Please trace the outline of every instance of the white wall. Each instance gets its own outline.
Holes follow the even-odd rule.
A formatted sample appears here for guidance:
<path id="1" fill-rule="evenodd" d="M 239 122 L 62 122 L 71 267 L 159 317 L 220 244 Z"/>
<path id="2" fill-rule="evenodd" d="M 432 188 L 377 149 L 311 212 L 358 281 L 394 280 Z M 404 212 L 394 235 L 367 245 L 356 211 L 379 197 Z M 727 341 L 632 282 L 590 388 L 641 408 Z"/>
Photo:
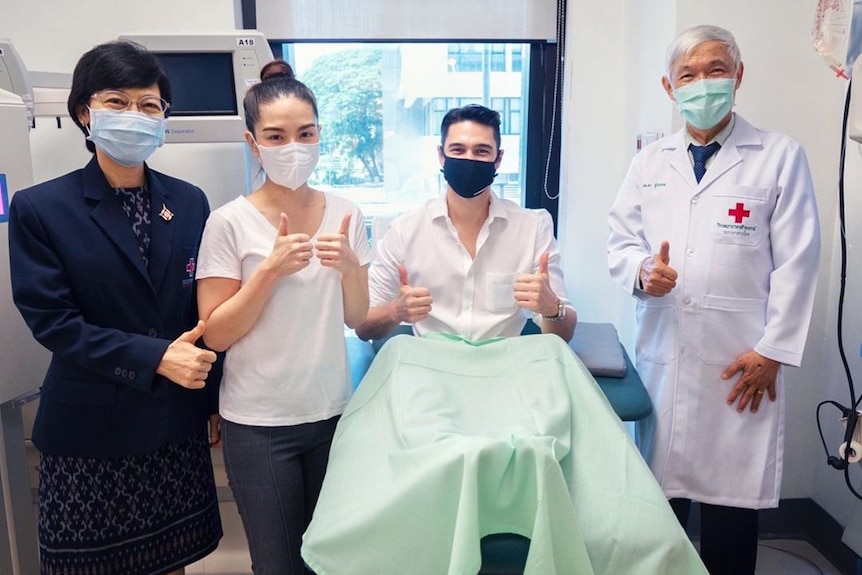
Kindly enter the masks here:
<path id="1" fill-rule="evenodd" d="M 29 70 L 60 72 L 70 72 L 81 55 L 97 44 L 114 39 L 119 35 L 135 32 L 195 32 L 215 30 L 236 29 L 235 0 L 150 0 L 146 2 L 122 1 L 109 2 L 98 0 L 0 0 L 0 37 L 10 37 Z"/>
<path id="2" fill-rule="evenodd" d="M 614 0 L 597 3 L 582 0 L 569 0 L 566 59 L 567 75 L 564 109 L 563 180 L 564 195 L 561 202 L 561 238 L 568 288 L 583 320 L 615 321 L 629 350 L 633 339 L 633 302 L 608 279 L 605 254 L 607 212 L 633 153 L 636 134 L 641 131 L 672 131 L 681 125 L 677 113 L 659 85 L 666 46 L 677 32 L 696 24 L 711 23 L 726 27 L 736 35 L 746 67 L 736 110 L 759 127 L 787 132 L 806 148 L 814 179 L 821 216 L 823 243 L 821 271 L 817 278 L 799 278 L 799 281 L 818 281 L 818 294 L 803 367 L 785 370 L 788 406 L 783 498 L 812 497 L 843 525 L 848 521 L 854 499 L 844 487 L 839 473 L 826 466 L 815 423 L 815 406 L 825 398 L 848 404 L 846 385 L 838 365 L 835 338 L 837 286 L 835 229 L 838 161 L 842 110 L 846 82 L 836 79 L 813 49 L 810 40 L 815 4 L 774 0 L 753 3 L 746 0 L 702 0 L 698 2 Z M 862 280 L 862 233 L 857 233 L 851 260 L 857 266 L 849 281 L 849 308 L 845 326 L 848 354 L 858 379 L 862 380 L 859 355 L 862 298 L 853 295 Z M 842 437 L 833 411 L 827 411 L 825 422 L 828 445 L 834 451 Z M 862 216 L 862 194 L 850 190 L 847 211 L 853 228 Z M 862 181 L 862 154 L 854 146 L 847 155 L 856 189 Z"/>
<path id="3" fill-rule="evenodd" d="M 559 235 L 568 292 L 582 321 L 611 321 L 617 326 L 622 340 L 631 354 L 634 348 L 634 315 L 631 299 L 608 277 L 606 253 L 607 227 L 606 217 L 632 157 L 636 151 L 636 135 L 641 132 L 670 132 L 671 109 L 660 85 L 666 39 L 674 34 L 673 0 L 656 0 L 648 3 L 611 0 L 600 2 L 569 0 L 565 55 L 566 69 L 563 115 L 562 167 Z"/>

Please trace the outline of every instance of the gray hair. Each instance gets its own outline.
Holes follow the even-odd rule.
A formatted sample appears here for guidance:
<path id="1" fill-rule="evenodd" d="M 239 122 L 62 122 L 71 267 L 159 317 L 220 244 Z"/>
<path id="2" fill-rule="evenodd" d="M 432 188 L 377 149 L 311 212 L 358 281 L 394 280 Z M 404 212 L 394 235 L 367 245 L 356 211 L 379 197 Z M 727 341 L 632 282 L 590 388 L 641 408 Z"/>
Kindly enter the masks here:
<path id="1" fill-rule="evenodd" d="M 720 27 L 711 25 L 698 25 L 690 28 L 680 33 L 669 46 L 666 55 L 666 75 L 670 80 L 672 66 L 697 46 L 704 42 L 711 41 L 717 41 L 723 44 L 734 63 L 734 67 L 738 70 L 741 59 L 740 50 L 732 33 Z"/>

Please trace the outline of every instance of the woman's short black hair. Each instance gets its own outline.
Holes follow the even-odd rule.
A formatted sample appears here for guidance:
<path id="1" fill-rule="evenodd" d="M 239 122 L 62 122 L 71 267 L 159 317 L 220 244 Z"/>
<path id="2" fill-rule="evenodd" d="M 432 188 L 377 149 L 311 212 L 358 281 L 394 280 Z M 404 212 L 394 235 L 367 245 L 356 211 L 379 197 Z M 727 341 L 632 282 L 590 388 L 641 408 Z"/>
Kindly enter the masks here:
<path id="1" fill-rule="evenodd" d="M 315 119 L 319 119 L 318 109 L 315 96 L 307 86 L 295 78 L 294 71 L 288 63 L 281 59 L 275 59 L 263 67 L 260 74 L 261 82 L 252 86 L 247 92 L 244 98 L 243 104 L 247 129 L 254 135 L 254 127 L 260 116 L 260 106 L 282 97 L 294 97 L 306 102 L 312 107 Z"/>
<path id="2" fill-rule="evenodd" d="M 71 88 L 67 104 L 67 109 L 75 124 L 88 136 L 87 128 L 79 120 L 78 113 L 83 106 L 87 106 L 93 94 L 100 91 L 109 89 L 144 88 L 157 84 L 162 98 L 171 104 L 171 92 L 169 80 L 156 56 L 137 43 L 126 41 L 114 41 L 96 46 L 82 56 L 74 69 Z M 86 145 L 91 152 L 95 152 L 95 145 L 87 140 Z"/>

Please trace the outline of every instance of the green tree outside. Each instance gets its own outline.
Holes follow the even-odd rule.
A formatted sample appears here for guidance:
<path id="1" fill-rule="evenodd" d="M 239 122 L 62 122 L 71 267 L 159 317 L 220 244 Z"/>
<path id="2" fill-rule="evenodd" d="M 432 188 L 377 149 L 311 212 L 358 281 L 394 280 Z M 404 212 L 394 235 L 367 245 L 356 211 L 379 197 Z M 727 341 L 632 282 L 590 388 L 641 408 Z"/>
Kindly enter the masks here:
<path id="1" fill-rule="evenodd" d="M 381 49 L 351 49 L 318 57 L 300 78 L 314 93 L 317 99 L 324 139 L 330 152 L 337 152 L 343 161 L 339 162 L 333 183 L 346 183 L 350 181 L 356 160 L 360 161 L 371 183 L 383 182 L 382 146 L 383 141 Z"/>

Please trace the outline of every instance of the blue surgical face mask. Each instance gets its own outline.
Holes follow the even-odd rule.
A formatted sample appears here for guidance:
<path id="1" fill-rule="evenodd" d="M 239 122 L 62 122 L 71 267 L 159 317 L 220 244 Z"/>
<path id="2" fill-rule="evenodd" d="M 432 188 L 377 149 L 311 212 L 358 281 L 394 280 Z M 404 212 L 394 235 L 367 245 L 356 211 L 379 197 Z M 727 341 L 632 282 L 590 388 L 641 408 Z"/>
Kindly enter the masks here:
<path id="1" fill-rule="evenodd" d="M 674 95 L 681 115 L 685 121 L 698 129 L 704 130 L 714 127 L 725 117 L 732 107 L 736 82 L 736 78 L 715 78 L 696 81 L 674 89 Z"/>
<path id="2" fill-rule="evenodd" d="M 90 119 L 88 139 L 98 148 L 118 164 L 129 167 L 141 164 L 164 144 L 166 120 L 164 117 L 156 117 L 133 111 L 119 111 L 91 108 L 89 111 Z"/>
<path id="3" fill-rule="evenodd" d="M 495 161 L 486 162 L 468 159 L 444 156 L 444 164 L 442 170 L 444 177 L 451 188 L 461 197 L 470 198 L 477 196 L 493 183 L 496 173 Z"/>

